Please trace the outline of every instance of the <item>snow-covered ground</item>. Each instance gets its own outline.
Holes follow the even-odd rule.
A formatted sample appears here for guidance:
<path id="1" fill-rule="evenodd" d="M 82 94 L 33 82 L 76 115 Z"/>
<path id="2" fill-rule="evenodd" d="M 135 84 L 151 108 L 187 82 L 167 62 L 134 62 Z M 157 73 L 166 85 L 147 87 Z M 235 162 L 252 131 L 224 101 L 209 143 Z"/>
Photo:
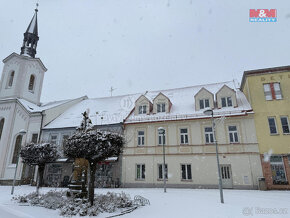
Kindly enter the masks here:
<path id="1" fill-rule="evenodd" d="M 290 191 L 261 191 L 239 190 L 224 190 L 225 205 L 219 204 L 219 191 L 214 189 L 210 190 L 200 189 L 168 189 L 167 193 L 163 193 L 163 189 L 96 189 L 96 193 L 105 193 L 109 191 L 119 192 L 123 191 L 131 195 L 132 199 L 136 195 L 140 195 L 150 200 L 151 205 L 140 208 L 122 217 L 127 218 L 201 218 L 205 217 L 212 218 L 230 218 L 261 217 L 276 218 L 274 217 L 290 218 Z M 56 211 L 40 207 L 24 206 L 20 206 L 15 202 L 11 200 L 11 186 L 0 186 L 0 218 L 7 218 L 17 217 L 26 218 L 31 217 L 40 218 L 46 218 L 59 217 L 58 211 Z M 35 187 L 25 186 L 19 186 L 15 188 L 14 195 L 29 193 L 35 190 Z M 105 217 L 113 214 L 101 214 L 97 217 Z M 50 190 L 50 188 L 42 188 L 41 193 Z"/>

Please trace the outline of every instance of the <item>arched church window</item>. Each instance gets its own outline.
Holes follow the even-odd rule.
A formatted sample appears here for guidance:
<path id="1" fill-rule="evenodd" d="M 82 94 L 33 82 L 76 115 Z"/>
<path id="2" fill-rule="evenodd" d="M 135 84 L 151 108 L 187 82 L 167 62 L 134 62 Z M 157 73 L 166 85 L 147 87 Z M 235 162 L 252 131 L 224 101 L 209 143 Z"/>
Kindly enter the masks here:
<path id="1" fill-rule="evenodd" d="M 8 83 L 8 87 L 11 87 L 13 83 L 14 77 L 15 72 L 13 70 L 10 74 Z"/>
<path id="2" fill-rule="evenodd" d="M 12 160 L 12 164 L 16 164 L 17 163 L 18 155 L 19 152 L 21 147 L 22 139 L 22 135 L 18 135 L 15 142 L 14 151 Z"/>
<path id="3" fill-rule="evenodd" d="M 0 141 L 1 139 L 3 130 L 4 124 L 5 119 L 3 117 L 0 122 Z"/>
<path id="4" fill-rule="evenodd" d="M 30 77 L 28 89 L 31 91 L 33 91 L 34 87 L 35 77 L 36 76 L 32 75 Z"/>

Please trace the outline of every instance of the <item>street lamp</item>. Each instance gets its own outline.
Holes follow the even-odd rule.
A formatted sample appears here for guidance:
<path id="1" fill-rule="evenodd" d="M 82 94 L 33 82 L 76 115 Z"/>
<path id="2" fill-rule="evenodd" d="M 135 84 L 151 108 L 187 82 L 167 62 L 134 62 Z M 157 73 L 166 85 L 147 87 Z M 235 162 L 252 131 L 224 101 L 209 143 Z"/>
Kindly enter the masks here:
<path id="1" fill-rule="evenodd" d="M 213 137 L 215 143 L 216 149 L 216 155 L 218 171 L 219 187 L 220 193 L 220 197 L 221 203 L 224 203 L 223 192 L 221 176 L 221 173 L 219 160 L 218 147 L 216 138 L 215 129 L 215 122 L 213 116 L 213 110 L 209 109 L 207 111 L 206 109 L 203 113 L 208 116 L 211 116 L 212 121 Z"/>
<path id="2" fill-rule="evenodd" d="M 163 174 L 164 190 L 164 193 L 166 193 L 166 185 L 165 170 L 165 129 L 163 127 L 159 127 L 158 129 L 158 133 L 162 135 L 163 152 L 163 172 L 162 170 Z"/>
<path id="3" fill-rule="evenodd" d="M 17 158 L 15 171 L 14 176 L 12 188 L 11 193 L 12 196 L 14 192 L 15 183 L 16 181 L 16 177 L 18 165 L 20 152 L 22 141 L 22 139 L 25 134 L 27 133 L 26 130 L 22 129 L 21 129 L 19 133 L 19 135 L 20 135 L 22 136 L 21 140 L 20 147 L 19 151 L 17 151 Z"/>

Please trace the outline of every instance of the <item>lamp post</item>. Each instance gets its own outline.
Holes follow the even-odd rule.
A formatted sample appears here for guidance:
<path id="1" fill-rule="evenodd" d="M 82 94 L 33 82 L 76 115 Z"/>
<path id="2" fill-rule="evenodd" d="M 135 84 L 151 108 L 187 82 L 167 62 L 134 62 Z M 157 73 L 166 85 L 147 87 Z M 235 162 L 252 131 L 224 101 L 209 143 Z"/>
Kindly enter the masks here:
<path id="1" fill-rule="evenodd" d="M 19 133 L 19 135 L 23 136 L 22 137 L 21 139 L 20 148 L 18 152 L 17 150 L 17 158 L 15 171 L 14 176 L 12 187 L 11 194 L 12 196 L 14 192 L 14 190 L 16 179 L 17 170 L 18 166 L 20 151 L 23 137 L 26 133 L 26 130 L 22 129 L 21 129 Z"/>
<path id="2" fill-rule="evenodd" d="M 163 152 L 163 172 L 162 170 L 163 174 L 163 178 L 164 186 L 163 184 L 164 188 L 164 193 L 166 193 L 166 185 L 165 170 L 165 129 L 163 127 L 159 127 L 158 129 L 158 133 L 161 134 L 162 134 L 162 138 Z"/>
<path id="3" fill-rule="evenodd" d="M 218 147 L 216 138 L 215 129 L 215 122 L 213 116 L 213 110 L 209 109 L 207 111 L 206 109 L 203 113 L 208 116 L 211 116 L 212 124 L 213 134 L 213 138 L 215 143 L 216 151 L 216 155 L 218 171 L 219 187 L 220 195 L 220 199 L 221 203 L 224 203 L 223 192 L 221 176 L 221 173 L 219 160 Z"/>

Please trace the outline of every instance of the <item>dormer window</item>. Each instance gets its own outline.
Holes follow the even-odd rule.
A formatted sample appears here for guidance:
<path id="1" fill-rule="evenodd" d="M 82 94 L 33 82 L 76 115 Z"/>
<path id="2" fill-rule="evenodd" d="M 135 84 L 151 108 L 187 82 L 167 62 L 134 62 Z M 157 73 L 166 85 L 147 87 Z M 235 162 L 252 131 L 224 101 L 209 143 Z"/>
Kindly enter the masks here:
<path id="1" fill-rule="evenodd" d="M 222 107 L 231 107 L 232 105 L 232 98 L 230 97 L 223 97 L 222 99 L 221 97 Z"/>
<path id="2" fill-rule="evenodd" d="M 165 103 L 158 103 L 157 106 L 157 113 L 166 112 L 165 105 Z"/>
<path id="3" fill-rule="evenodd" d="M 209 103 L 209 99 L 201 99 L 199 100 L 200 108 L 201 109 L 209 108 L 210 107 Z"/>
<path id="4" fill-rule="evenodd" d="M 10 74 L 8 83 L 8 87 L 12 87 L 13 83 L 14 77 L 15 72 L 13 70 Z"/>
<path id="5" fill-rule="evenodd" d="M 142 105 L 140 106 L 139 107 L 139 114 L 146 114 L 146 107 L 147 109 L 146 105 Z"/>
<path id="6" fill-rule="evenodd" d="M 30 77 L 28 89 L 29 91 L 33 91 L 34 89 L 35 76 L 33 75 L 30 76 Z"/>

